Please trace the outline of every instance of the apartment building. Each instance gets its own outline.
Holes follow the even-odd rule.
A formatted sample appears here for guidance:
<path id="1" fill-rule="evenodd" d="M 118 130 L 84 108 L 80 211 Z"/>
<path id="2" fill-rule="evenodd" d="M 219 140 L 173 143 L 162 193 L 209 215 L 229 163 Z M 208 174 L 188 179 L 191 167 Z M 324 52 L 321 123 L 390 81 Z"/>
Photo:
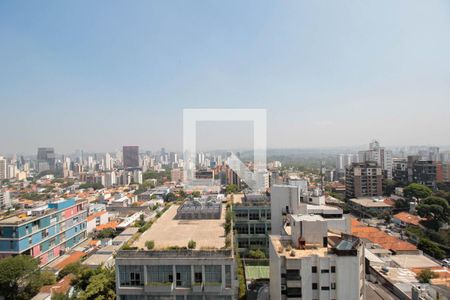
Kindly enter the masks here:
<path id="1" fill-rule="evenodd" d="M 326 220 L 317 215 L 289 215 L 290 225 L 286 230 L 290 234 L 284 235 L 270 235 L 270 298 L 283 300 L 288 299 L 308 299 L 363 300 L 365 295 L 365 274 L 364 247 L 362 241 L 353 236 L 344 234 L 336 234 L 329 232 Z"/>
<path id="2" fill-rule="evenodd" d="M 224 211 L 219 219 L 181 219 L 177 218 L 178 205 L 173 205 L 154 223 L 150 229 L 144 232 L 132 246 L 140 250 L 123 250 L 118 252 L 116 258 L 116 286 L 117 296 L 119 300 L 169 299 L 174 300 L 228 300 L 237 299 L 237 286 L 234 255 L 231 245 L 227 244 L 224 235 Z M 154 241 L 154 248 L 146 251 L 146 241 Z M 195 249 L 186 249 L 190 240 L 196 241 Z"/>
<path id="3" fill-rule="evenodd" d="M 259 249 L 263 251 L 268 255 L 269 237 L 271 230 L 271 221 L 270 198 L 264 194 L 245 194 L 240 203 L 235 203 L 233 206 L 234 220 L 234 228 L 236 232 L 236 239 L 238 251 L 244 254 L 251 250 Z"/>
<path id="4" fill-rule="evenodd" d="M 319 188 L 313 191 L 303 191 L 299 186 L 283 185 L 275 185 L 272 187 L 271 202 L 271 232 L 275 235 L 285 235 L 285 224 L 289 223 L 288 215 L 316 215 L 322 217 L 327 223 L 329 228 L 343 232 L 349 232 L 350 223 L 344 215 L 342 210 L 339 208 L 331 206 L 325 204 L 325 197 Z"/>
<path id="5" fill-rule="evenodd" d="M 380 196 L 382 195 L 382 183 L 383 175 L 382 168 L 375 162 L 363 162 L 361 163 L 354 163 L 346 168 L 346 197 L 349 198 Z"/>
<path id="6" fill-rule="evenodd" d="M 64 199 L 53 201 L 43 206 L 39 207 L 10 216 L 0 220 L 0 258 L 11 255 L 24 254 L 40 259 L 40 265 L 43 266 L 49 263 L 67 251 L 86 239 L 86 232 L 87 202 L 73 199 Z"/>

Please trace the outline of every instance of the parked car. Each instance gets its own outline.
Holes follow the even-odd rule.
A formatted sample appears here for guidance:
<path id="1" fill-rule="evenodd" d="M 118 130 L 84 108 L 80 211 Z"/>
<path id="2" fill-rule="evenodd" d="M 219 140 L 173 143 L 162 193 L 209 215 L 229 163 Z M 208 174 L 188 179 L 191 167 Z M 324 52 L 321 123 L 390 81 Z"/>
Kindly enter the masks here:
<path id="1" fill-rule="evenodd" d="M 441 265 L 445 267 L 450 267 L 450 258 L 446 258 L 441 261 Z"/>

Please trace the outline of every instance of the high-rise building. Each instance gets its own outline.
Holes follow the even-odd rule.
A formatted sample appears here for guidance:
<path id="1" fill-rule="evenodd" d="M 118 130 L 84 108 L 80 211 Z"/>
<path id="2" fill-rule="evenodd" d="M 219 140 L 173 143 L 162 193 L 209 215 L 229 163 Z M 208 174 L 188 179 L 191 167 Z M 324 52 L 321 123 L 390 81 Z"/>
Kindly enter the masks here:
<path id="1" fill-rule="evenodd" d="M 358 157 L 359 155 L 358 162 L 368 162 L 372 161 L 375 162 L 382 168 L 385 178 L 391 179 L 392 177 L 393 162 L 392 151 L 388 150 L 387 151 L 384 147 L 380 147 L 379 141 L 374 141 L 369 144 L 369 150 L 360 151 Z"/>
<path id="2" fill-rule="evenodd" d="M 312 299 L 363 300 L 365 295 L 365 271 L 364 248 L 362 241 L 356 237 L 344 234 L 339 235 L 328 231 L 328 225 L 324 218 L 318 215 L 288 215 L 290 234 L 284 235 L 270 235 L 270 298 L 283 300 L 290 299 Z"/>
<path id="3" fill-rule="evenodd" d="M 5 209 L 7 209 L 11 207 L 11 200 L 9 191 L 0 189 L 0 210 Z"/>
<path id="4" fill-rule="evenodd" d="M 123 146 L 123 164 L 125 171 L 126 169 L 139 168 L 139 147 L 137 146 Z"/>
<path id="5" fill-rule="evenodd" d="M 346 197 L 350 199 L 351 198 L 379 196 L 383 195 L 382 194 L 382 180 L 383 176 L 382 169 L 376 162 L 372 162 L 368 162 L 354 163 L 346 169 Z"/>
<path id="6" fill-rule="evenodd" d="M 234 227 L 236 234 L 237 249 L 241 254 L 245 254 L 250 250 L 254 250 L 259 249 L 263 251 L 268 255 L 268 249 L 269 241 L 268 237 L 271 232 L 271 215 L 270 198 L 265 194 L 245 194 L 240 203 L 235 203 L 233 206 L 234 220 Z"/>
<path id="7" fill-rule="evenodd" d="M 7 179 L 7 160 L 2 156 L 0 156 L 0 180 L 4 180 Z"/>
<path id="8" fill-rule="evenodd" d="M 39 147 L 38 150 L 37 157 L 39 172 L 50 170 L 53 171 L 55 170 L 56 163 L 55 165 L 56 160 L 55 151 L 54 153 L 54 148 L 50 147 Z"/>

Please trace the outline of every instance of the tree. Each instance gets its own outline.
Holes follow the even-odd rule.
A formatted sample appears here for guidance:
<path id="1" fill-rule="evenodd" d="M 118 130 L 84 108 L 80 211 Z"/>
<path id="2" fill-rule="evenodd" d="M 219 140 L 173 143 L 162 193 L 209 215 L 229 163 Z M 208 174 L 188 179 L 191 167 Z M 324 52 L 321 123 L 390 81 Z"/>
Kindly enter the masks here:
<path id="1" fill-rule="evenodd" d="M 60 280 L 69 274 L 73 274 L 73 275 L 77 276 L 81 274 L 81 271 L 86 267 L 80 264 L 82 263 L 78 262 L 74 262 L 65 266 L 58 274 L 58 280 Z"/>
<path id="2" fill-rule="evenodd" d="M 72 299 L 68 296 L 62 293 L 54 293 L 51 298 L 51 300 L 69 300 Z"/>
<path id="3" fill-rule="evenodd" d="M 195 249 L 196 247 L 196 242 L 194 240 L 190 240 L 188 243 L 188 249 Z"/>
<path id="4" fill-rule="evenodd" d="M 430 196 L 423 200 L 417 207 L 417 212 L 419 216 L 427 218 L 427 222 L 426 223 L 427 227 L 431 228 L 435 230 L 439 230 L 441 224 L 448 221 L 449 211 L 449 206 L 446 200 L 442 198 L 434 196 Z"/>
<path id="5" fill-rule="evenodd" d="M 192 197 L 197 198 L 201 196 L 201 195 L 200 191 L 195 191 L 193 192 L 192 193 Z"/>
<path id="6" fill-rule="evenodd" d="M 113 238 L 117 235 L 117 233 L 115 229 L 111 228 L 106 228 L 99 231 L 96 234 L 96 238 L 100 239 Z"/>
<path id="7" fill-rule="evenodd" d="M 55 283 L 56 283 L 56 278 L 55 273 L 49 270 L 44 270 L 42 271 L 41 272 L 41 276 L 42 284 L 45 285 L 51 285 Z"/>
<path id="8" fill-rule="evenodd" d="M 16 300 L 27 299 L 31 299 L 39 290 L 43 285 L 39 268 L 39 264 L 38 260 L 26 255 L 18 255 L 5 258 L 0 261 L 0 295 L 8 299 Z"/>
<path id="9" fill-rule="evenodd" d="M 177 200 L 177 198 L 175 194 L 171 192 L 170 192 L 166 194 L 164 198 L 165 201 L 169 202 L 173 202 Z"/>
<path id="10" fill-rule="evenodd" d="M 432 190 L 426 186 L 421 184 L 416 183 L 412 183 L 410 184 L 404 188 L 403 192 L 405 197 L 409 199 L 415 198 L 422 199 L 429 197 L 432 193 Z"/>
<path id="11" fill-rule="evenodd" d="M 389 196 L 395 192 L 395 188 L 399 186 L 398 182 L 394 180 L 390 179 L 384 179 L 383 182 L 383 190 L 385 195 Z"/>
<path id="12" fill-rule="evenodd" d="M 230 184 L 226 186 L 226 194 L 233 194 L 238 192 L 239 190 L 237 185 L 234 184 Z"/>
<path id="13" fill-rule="evenodd" d="M 416 277 L 416 279 L 418 279 L 420 283 L 430 283 L 430 280 L 434 278 L 437 278 L 438 276 L 436 273 L 429 269 L 423 269 Z"/>
<path id="14" fill-rule="evenodd" d="M 406 200 L 401 198 L 395 201 L 395 208 L 399 210 L 405 210 L 409 209 L 409 202 Z"/>
<path id="15" fill-rule="evenodd" d="M 115 290 L 115 273 L 113 269 L 103 268 L 99 268 L 89 279 L 88 285 L 77 295 L 77 299 L 84 300 L 112 300 L 116 299 Z"/>
<path id="16" fill-rule="evenodd" d="M 421 238 L 417 246 L 419 249 L 432 256 L 438 259 L 442 259 L 445 255 L 445 252 L 441 249 L 440 249 L 438 245 L 425 238 Z"/>
<path id="17" fill-rule="evenodd" d="M 255 249 L 257 250 L 250 250 L 248 254 L 249 259 L 250 258 L 259 259 L 265 259 L 266 257 L 265 253 L 260 249 Z"/>
<path id="18" fill-rule="evenodd" d="M 145 245 L 148 250 L 152 250 L 154 248 L 155 244 L 153 240 L 148 240 L 150 241 L 146 241 L 145 244 Z"/>

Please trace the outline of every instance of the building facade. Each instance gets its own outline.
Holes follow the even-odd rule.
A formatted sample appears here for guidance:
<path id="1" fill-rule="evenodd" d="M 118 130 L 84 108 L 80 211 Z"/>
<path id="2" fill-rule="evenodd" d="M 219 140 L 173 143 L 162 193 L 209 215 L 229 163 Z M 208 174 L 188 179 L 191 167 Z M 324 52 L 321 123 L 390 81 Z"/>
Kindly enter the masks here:
<path id="1" fill-rule="evenodd" d="M 291 216 L 291 235 L 271 235 L 270 244 L 270 299 L 309 299 L 328 300 L 332 299 L 341 300 L 363 300 L 365 295 L 365 271 L 364 248 L 363 243 L 357 238 L 346 234 L 338 235 L 327 233 L 327 223 L 321 216 Z"/>
<path id="2" fill-rule="evenodd" d="M 29 255 L 40 260 L 40 265 L 43 266 L 49 263 L 67 251 L 86 239 L 86 219 L 87 215 L 86 202 L 73 199 L 65 199 L 51 202 L 47 205 L 0 220 L 0 257 L 22 254 Z"/>
<path id="3" fill-rule="evenodd" d="M 382 183 L 383 175 L 382 168 L 375 162 L 363 162 L 361 163 L 354 163 L 346 169 L 346 197 L 349 198 L 380 196 L 382 195 Z"/>
<path id="4" fill-rule="evenodd" d="M 232 250 L 187 250 L 134 251 L 126 250 L 119 251 L 116 257 L 116 283 L 117 296 L 119 300 L 147 300 L 151 299 L 158 300 L 164 299 L 177 300 L 228 300 L 237 299 L 236 295 L 237 289 L 235 271 L 235 263 Z"/>
<path id="5" fill-rule="evenodd" d="M 260 249 L 268 255 L 269 235 L 271 232 L 271 215 L 270 200 L 268 196 L 264 195 L 250 195 L 246 194 L 242 200 L 242 203 L 238 203 L 233 205 L 234 221 L 234 227 L 236 234 L 235 241 L 236 239 L 238 251 L 242 254 L 246 254 L 250 250 Z"/>
<path id="6" fill-rule="evenodd" d="M 126 169 L 135 168 L 139 168 L 140 164 L 139 163 L 139 147 L 137 146 L 123 146 L 123 166 L 126 171 Z"/>

